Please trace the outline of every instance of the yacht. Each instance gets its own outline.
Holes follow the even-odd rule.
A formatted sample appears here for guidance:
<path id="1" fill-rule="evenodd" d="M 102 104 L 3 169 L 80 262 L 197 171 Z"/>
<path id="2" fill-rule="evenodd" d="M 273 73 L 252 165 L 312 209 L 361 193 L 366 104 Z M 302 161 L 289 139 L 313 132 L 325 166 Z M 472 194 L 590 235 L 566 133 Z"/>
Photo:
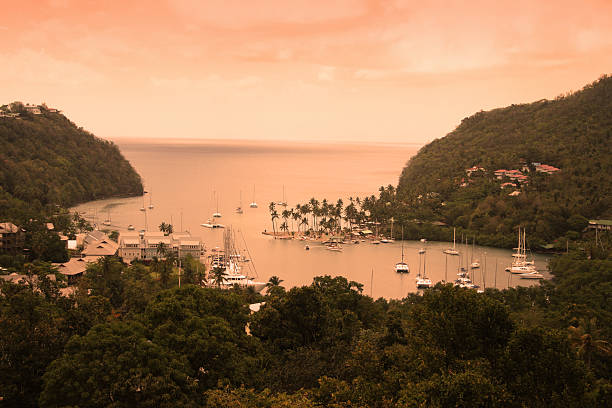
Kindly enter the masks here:
<path id="1" fill-rule="evenodd" d="M 131 231 L 135 230 L 135 227 L 131 224 L 130 225 L 129 224 L 127 228 L 130 232 Z"/>
<path id="2" fill-rule="evenodd" d="M 480 268 L 481 264 L 480 264 L 479 260 L 475 260 L 475 261 L 471 263 L 471 267 L 472 269 L 476 269 Z"/>
<path id="3" fill-rule="evenodd" d="M 224 234 L 224 249 L 215 249 L 210 257 L 210 270 L 222 268 L 224 270 L 219 282 L 214 278 L 209 278 L 208 283 L 212 286 L 217 286 L 224 289 L 229 289 L 235 286 L 248 287 L 259 293 L 268 285 L 264 282 L 255 281 L 247 275 L 242 272 L 242 265 L 247 260 L 240 254 L 236 248 L 232 229 L 228 228 Z"/>
<path id="4" fill-rule="evenodd" d="M 216 210 L 212 215 L 213 218 L 221 218 L 222 216 L 218 209 L 219 205 L 219 199 L 217 194 L 216 201 Z"/>
<path id="5" fill-rule="evenodd" d="M 510 267 L 507 267 L 505 270 L 513 274 L 527 274 L 530 276 L 538 276 L 532 274 L 537 273 L 535 266 L 534 261 L 526 261 L 526 232 L 524 231 L 521 233 L 520 227 L 519 232 L 518 246 L 519 247 L 515 248 L 517 252 L 513 254 L 513 261 Z M 532 279 L 538 279 L 537 277 Z"/>
<path id="6" fill-rule="evenodd" d="M 395 264 L 395 272 L 400 273 L 409 273 L 410 271 L 408 264 L 404 262 L 404 248 L 403 241 L 404 243 L 403 236 L 403 226 L 402 228 L 402 232 L 401 253 L 401 261 Z"/>
<path id="7" fill-rule="evenodd" d="M 540 273 L 534 270 L 535 271 L 520 274 L 519 277 L 521 279 L 525 279 L 540 280 L 544 278 L 544 276 Z"/>
<path id="8" fill-rule="evenodd" d="M 239 205 L 236 209 L 235 212 L 238 214 L 243 214 L 242 203 L 242 191 L 240 191 L 240 198 Z"/>
<path id="9" fill-rule="evenodd" d="M 342 251 L 342 247 L 339 244 L 335 243 L 331 243 L 327 245 L 326 244 L 326 249 L 332 251 L 340 252 Z"/>
<path id="10" fill-rule="evenodd" d="M 416 285 L 418 289 L 428 289 L 432 287 L 433 285 L 431 279 L 424 277 L 420 277 L 422 278 L 417 278 L 417 280 Z"/>
<path id="11" fill-rule="evenodd" d="M 420 248 L 418 251 L 419 254 L 424 254 L 426 252 L 425 248 Z"/>
<path id="12" fill-rule="evenodd" d="M 433 285 L 431 279 L 427 278 L 426 275 L 426 254 L 424 254 L 423 257 L 423 273 L 421 277 L 420 270 L 420 259 L 419 262 L 419 273 L 416 278 L 416 283 L 417 289 L 427 289 L 432 287 Z"/>
<path id="13" fill-rule="evenodd" d="M 226 227 L 222 224 L 218 223 L 217 224 L 214 220 L 208 219 L 206 223 L 199 224 L 203 227 L 213 229 L 219 228 L 223 228 Z"/>
<path id="14" fill-rule="evenodd" d="M 445 254 L 452 255 L 459 255 L 459 251 L 456 248 L 455 237 L 455 233 L 456 229 L 454 227 L 453 232 L 453 247 L 451 248 L 446 249 L 443 251 Z"/>
<path id="15" fill-rule="evenodd" d="M 154 209 L 154 207 L 152 203 L 152 193 L 149 193 L 150 201 L 148 208 L 150 209 Z"/>
<path id="16" fill-rule="evenodd" d="M 253 188 L 253 200 L 249 205 L 250 208 L 258 208 L 258 205 L 255 200 L 255 185 Z"/>

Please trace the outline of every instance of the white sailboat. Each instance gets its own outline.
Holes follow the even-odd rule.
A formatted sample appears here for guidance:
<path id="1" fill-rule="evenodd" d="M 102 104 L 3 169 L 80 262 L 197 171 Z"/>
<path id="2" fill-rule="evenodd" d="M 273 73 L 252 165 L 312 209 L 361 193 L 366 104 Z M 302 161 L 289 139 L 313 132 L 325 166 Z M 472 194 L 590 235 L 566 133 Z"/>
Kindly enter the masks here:
<path id="1" fill-rule="evenodd" d="M 149 193 L 150 201 L 148 208 L 150 209 L 154 209 L 154 205 L 152 203 L 152 193 Z"/>
<path id="2" fill-rule="evenodd" d="M 456 242 L 455 233 L 456 229 L 454 227 L 453 230 L 453 247 L 451 248 L 446 249 L 443 251 L 445 254 L 454 255 L 459 255 L 459 251 L 457 250 L 456 249 Z"/>
<path id="3" fill-rule="evenodd" d="M 285 187 L 283 184 L 283 196 L 282 201 L 277 202 L 276 204 L 280 206 L 287 207 L 287 203 L 285 197 Z"/>
<path id="4" fill-rule="evenodd" d="M 253 186 L 253 200 L 249 205 L 250 208 L 258 208 L 258 205 L 256 201 L 255 200 L 255 186 Z"/>
<path id="5" fill-rule="evenodd" d="M 433 285 L 431 279 L 427 278 L 426 275 L 426 253 L 424 253 L 423 256 L 423 273 L 421 277 L 420 270 L 420 262 L 419 265 L 419 273 L 416 278 L 416 283 L 417 289 L 427 289 L 432 287 Z"/>
<path id="6" fill-rule="evenodd" d="M 210 266 L 211 270 L 219 268 L 224 270 L 219 282 L 212 278 L 208 279 L 211 286 L 217 286 L 224 289 L 230 289 L 236 285 L 242 287 L 249 287 L 255 290 L 255 292 L 260 292 L 268 285 L 264 282 L 256 281 L 243 272 L 244 268 L 243 264 L 247 262 L 245 258 L 241 255 L 236 246 L 232 229 L 228 228 L 224 234 L 224 247 L 223 251 L 217 250 L 211 257 Z M 253 265 L 252 261 L 249 265 Z"/>
<path id="7" fill-rule="evenodd" d="M 221 218 L 222 216 L 218 209 L 219 205 L 219 199 L 217 194 L 216 201 L 216 211 L 212 215 L 213 218 Z"/>
<path id="8" fill-rule="evenodd" d="M 398 273 L 409 273 L 410 271 L 408 264 L 404 261 L 404 249 L 403 230 L 403 226 L 402 228 L 402 233 L 401 254 L 401 261 L 395 264 L 395 271 Z"/>
<path id="9" fill-rule="evenodd" d="M 526 248 L 526 231 L 521 232 L 521 229 L 519 228 L 518 248 L 515 248 L 517 252 L 513 254 L 513 261 L 510 267 L 506 268 L 507 271 L 513 274 L 528 275 L 527 279 L 534 276 L 534 279 L 540 279 L 536 277 L 537 272 L 535 268 L 533 260 L 531 261 L 527 261 Z"/>
<path id="10" fill-rule="evenodd" d="M 240 191 L 240 198 L 239 205 L 236 209 L 236 213 L 241 214 L 243 214 L 242 205 L 242 191 Z"/>

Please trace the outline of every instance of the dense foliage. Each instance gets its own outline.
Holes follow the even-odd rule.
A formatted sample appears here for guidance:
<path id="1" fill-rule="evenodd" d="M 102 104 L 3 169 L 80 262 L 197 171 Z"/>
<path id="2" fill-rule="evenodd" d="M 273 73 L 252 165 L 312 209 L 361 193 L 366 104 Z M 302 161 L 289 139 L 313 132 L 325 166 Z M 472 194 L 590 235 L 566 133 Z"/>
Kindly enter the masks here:
<path id="1" fill-rule="evenodd" d="M 152 277 L 151 268 L 138 264 L 128 267 L 114 258 L 105 258 L 91 266 L 73 298 L 59 297 L 53 281 L 45 280 L 39 292 L 24 286 L 5 284 L 0 288 L 0 387 L 5 407 L 113 406 L 256 407 L 495 407 L 583 407 L 608 406 L 612 401 L 612 309 L 607 301 L 612 295 L 610 258 L 593 260 L 576 251 L 552 260 L 553 281 L 534 287 L 502 290 L 489 289 L 484 293 L 440 284 L 421 295 L 413 294 L 402 300 L 375 300 L 362 294 L 361 285 L 341 277 L 317 276 L 311 285 L 285 290 L 274 276 L 264 297 L 244 289 L 226 290 L 185 285 L 178 289 L 176 276 L 165 285 Z M 248 303 L 265 301 L 259 312 L 249 314 Z M 45 264 L 38 264 L 35 272 L 45 277 Z"/>
<path id="2" fill-rule="evenodd" d="M 455 130 L 423 147 L 408 163 L 402 173 L 397 191 L 372 209 L 380 220 L 393 215 L 398 220 L 440 221 L 481 235 L 481 241 L 496 245 L 512 245 L 506 237 L 514 237 L 516 226 L 526 227 L 529 238 L 541 245 L 566 237 L 573 238 L 585 227 L 587 219 L 612 218 L 612 180 L 609 176 L 612 171 L 612 77 L 603 77 L 579 91 L 550 101 L 545 100 L 478 113 L 463 120 Z M 494 179 L 493 172 L 498 169 L 521 169 L 523 163 L 529 165 L 534 162 L 543 163 L 562 169 L 558 173 L 549 175 L 532 171 L 528 173 L 529 182 L 520 189 L 521 193 L 516 198 L 508 195 L 512 190 L 500 190 L 501 181 Z M 488 171 L 468 177 L 465 170 L 473 166 L 481 166 Z"/>
<path id="3" fill-rule="evenodd" d="M 112 142 L 100 139 L 78 127 L 61 114 L 42 109 L 42 114 L 35 115 L 22 110 L 19 118 L 0 117 L 0 195 L 0 219 L 8 219 L 16 221 L 26 220 L 28 213 L 36 212 L 41 213 L 48 207 L 73 205 L 77 203 L 117 195 L 133 195 L 142 194 L 143 190 L 140 177 Z M 20 111 L 19 104 L 12 104 L 14 110 Z"/>

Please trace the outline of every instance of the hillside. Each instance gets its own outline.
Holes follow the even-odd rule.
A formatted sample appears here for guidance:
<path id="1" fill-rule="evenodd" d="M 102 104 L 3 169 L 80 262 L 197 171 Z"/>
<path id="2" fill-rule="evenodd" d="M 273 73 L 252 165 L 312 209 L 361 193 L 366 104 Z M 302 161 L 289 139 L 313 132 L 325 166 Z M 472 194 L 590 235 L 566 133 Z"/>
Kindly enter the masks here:
<path id="1" fill-rule="evenodd" d="M 446 136 L 425 146 L 408 162 L 401 175 L 397 192 L 399 201 L 405 205 L 398 210 L 405 216 L 442 222 L 486 235 L 509 236 L 521 224 L 538 243 L 551 242 L 567 234 L 572 236 L 586 227 L 586 218 L 611 218 L 612 180 L 611 136 L 612 132 L 612 78 L 605 76 L 577 92 L 551 100 L 545 100 L 478 113 L 463 120 L 457 128 Z M 517 170 L 525 176 L 523 182 L 505 177 L 497 179 L 494 173 L 498 169 Z M 538 162 L 561 169 L 552 174 L 536 171 Z M 466 170 L 474 166 L 481 167 L 486 171 L 475 171 L 469 177 Z M 505 181 L 515 185 L 507 184 L 505 189 L 500 188 Z"/>
<path id="2" fill-rule="evenodd" d="M 53 205 L 68 206 L 81 202 L 113 196 L 142 194 L 143 189 L 140 177 L 112 142 L 103 140 L 78 127 L 59 112 L 43 107 L 31 109 L 18 103 L 1 107 L 0 124 L 0 163 L 0 217 L 8 217 L 24 207 L 41 209 Z"/>

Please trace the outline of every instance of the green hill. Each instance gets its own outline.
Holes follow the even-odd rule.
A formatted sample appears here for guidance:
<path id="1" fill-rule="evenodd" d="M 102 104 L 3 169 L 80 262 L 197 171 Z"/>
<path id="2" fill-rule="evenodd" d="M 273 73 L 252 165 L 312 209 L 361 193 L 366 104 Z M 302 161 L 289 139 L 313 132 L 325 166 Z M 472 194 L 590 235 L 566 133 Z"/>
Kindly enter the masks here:
<path id="1" fill-rule="evenodd" d="M 455 130 L 425 146 L 408 162 L 401 175 L 397 192 L 399 202 L 397 211 L 402 218 L 444 222 L 489 237 L 489 243 L 513 242 L 516 226 L 526 227 L 531 238 L 541 244 L 554 241 L 565 236 L 571 238 L 586 227 L 586 218 L 611 218 L 612 176 L 611 136 L 612 132 L 612 77 L 604 76 L 580 91 L 551 100 L 543 100 L 528 104 L 515 105 L 486 112 L 480 112 L 463 120 Z M 497 180 L 493 172 L 499 169 L 522 170 L 524 165 L 531 170 L 523 170 L 527 183 L 501 189 L 500 185 L 510 179 Z M 556 167 L 561 170 L 550 175 L 535 171 L 533 163 L 541 163 Z M 487 170 L 476 172 L 469 178 L 465 170 L 473 166 L 480 166 Z M 515 196 L 508 195 L 516 190 Z"/>
<path id="2" fill-rule="evenodd" d="M 0 218 L 19 219 L 26 210 L 41 211 L 45 208 L 60 206 L 70 206 L 80 202 L 113 196 L 142 194 L 143 189 L 140 177 L 112 142 L 103 140 L 78 127 L 63 115 L 43 106 L 39 108 L 40 114 L 30 112 L 19 102 L 0 108 L 0 164 Z"/>

